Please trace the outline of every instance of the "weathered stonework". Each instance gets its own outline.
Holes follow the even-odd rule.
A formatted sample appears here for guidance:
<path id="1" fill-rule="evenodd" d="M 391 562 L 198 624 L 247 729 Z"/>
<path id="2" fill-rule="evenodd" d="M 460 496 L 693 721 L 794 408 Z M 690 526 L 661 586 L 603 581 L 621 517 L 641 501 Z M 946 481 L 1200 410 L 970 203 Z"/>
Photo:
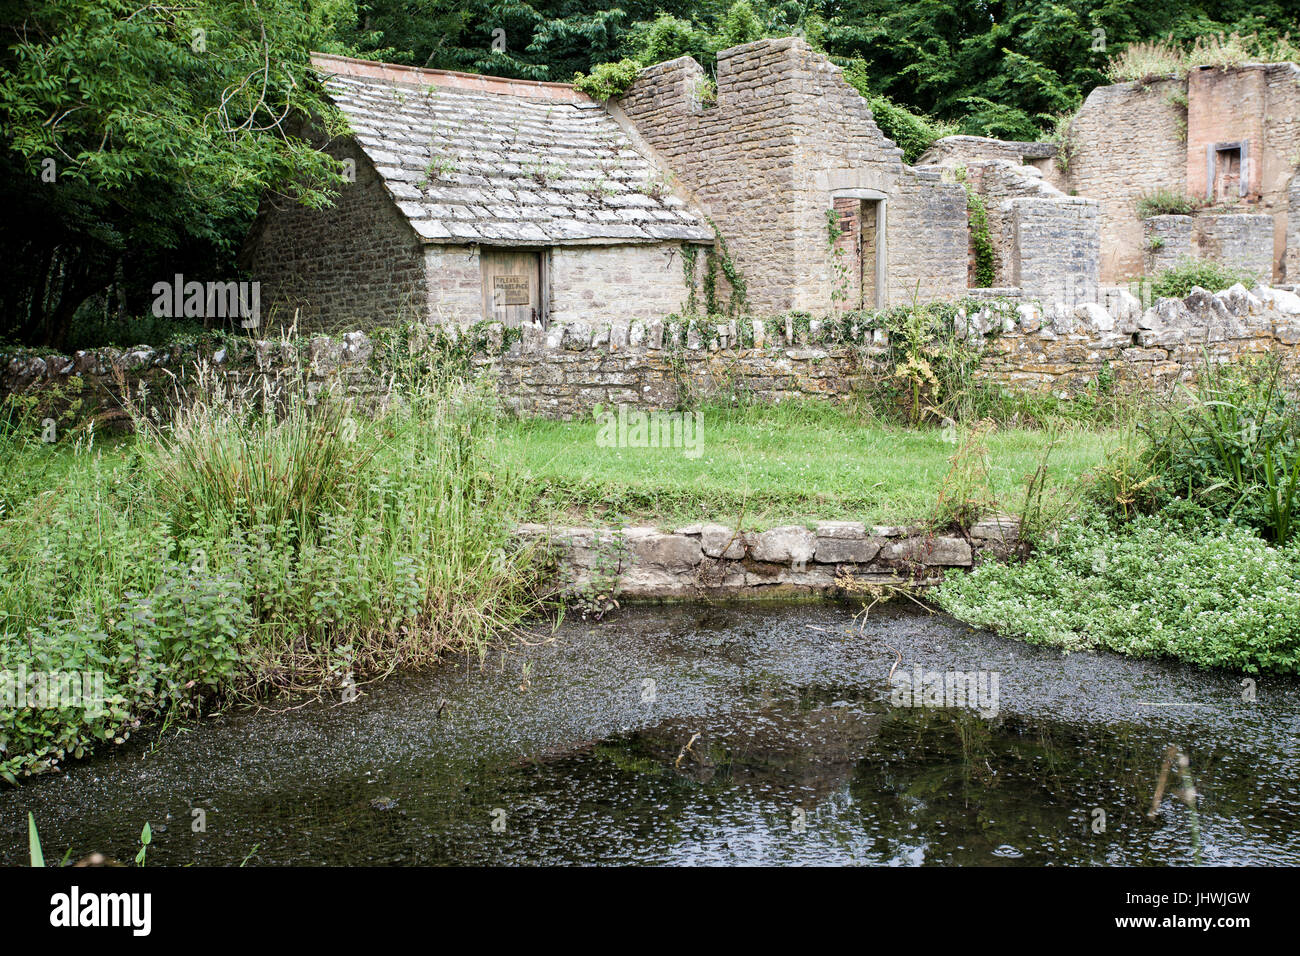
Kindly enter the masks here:
<path id="1" fill-rule="evenodd" d="M 1143 274 L 1146 237 L 1135 205 L 1142 196 L 1161 190 L 1186 192 L 1187 156 L 1184 142 L 1186 81 L 1170 79 L 1139 83 L 1125 83 L 1093 89 L 1072 122 L 1069 130 L 1068 174 L 1069 190 L 1102 203 L 1100 281 L 1106 285 Z"/>
<path id="2" fill-rule="evenodd" d="M 508 341 L 500 325 L 488 325 L 473 366 L 494 379 L 503 405 L 521 414 L 567 419 L 587 415 L 598 405 L 659 409 L 676 407 L 683 398 L 742 394 L 767 403 L 800 398 L 847 399 L 867 377 L 879 374 L 889 342 L 884 332 L 865 325 L 855 328 L 848 341 L 819 342 L 824 329 L 803 331 L 776 321 L 754 322 L 754 346 L 738 348 L 737 329 L 730 324 L 710 329 L 653 319 L 647 322 L 554 324 L 544 332 L 527 328 Z M 1277 353 L 1294 376 L 1300 366 L 1300 296 L 1288 289 L 1238 286 L 1214 294 L 1197 288 L 1185 299 L 1161 299 L 1146 308 L 1125 289 L 1102 290 L 1099 303 L 1039 305 L 1036 301 L 996 298 L 962 308 L 957 315 L 958 331 L 981 349 L 980 373 L 1013 389 L 1071 392 L 1095 382 L 1104 367 L 1120 383 L 1160 386 L 1192 377 L 1207 353 L 1214 362 L 1261 353 Z M 340 341 L 324 336 L 287 343 L 238 341 L 207 358 L 230 375 L 255 384 L 262 376 L 294 378 L 303 369 L 318 386 L 335 378 L 348 393 L 362 400 L 377 392 L 389 372 L 370 363 L 372 347 L 366 334 L 354 331 Z M 143 346 L 130 350 L 102 349 L 70 356 L 22 354 L 0 357 L 0 388 L 15 393 L 76 380 L 105 407 L 118 407 L 123 396 L 113 371 L 120 371 L 128 389 L 153 369 L 188 375 L 199 355 L 178 347 L 160 352 Z"/>
<path id="3" fill-rule="evenodd" d="M 926 588 L 940 581 L 945 571 L 968 569 L 981 562 L 1008 554 L 1018 540 L 1018 519 L 993 515 L 963 533 L 933 533 L 920 528 L 866 527 L 859 522 L 822 521 L 813 528 L 795 525 L 748 533 L 718 525 L 691 525 L 667 534 L 652 526 L 617 529 L 562 527 L 526 523 L 515 530 L 519 541 L 552 547 L 560 566 L 565 589 L 574 593 L 594 588 L 624 599 L 679 599 L 703 597 L 781 597 L 791 595 L 849 593 L 880 585 Z"/>
<path id="4" fill-rule="evenodd" d="M 266 197 L 240 259 L 261 284 L 261 300 L 270 320 L 282 319 L 286 325 L 296 314 L 299 328 L 335 332 L 356 327 L 362 316 L 373 327 L 420 320 L 424 297 L 425 275 L 418 238 L 395 205 L 371 163 L 352 140 L 337 140 L 321 147 L 331 156 L 354 163 L 356 181 L 342 187 L 332 208 L 309 210 L 285 198 Z"/>
<path id="5" fill-rule="evenodd" d="M 1144 258 L 1144 270 L 1150 275 L 1176 266 L 1194 257 L 1193 248 L 1193 217 L 1188 215 L 1159 215 L 1149 217 L 1143 221 L 1145 249 Z"/>
<path id="6" fill-rule="evenodd" d="M 1204 215 L 1195 217 L 1193 235 L 1197 257 L 1212 260 L 1233 267 L 1246 270 L 1256 275 L 1268 275 L 1272 272 L 1274 243 L 1274 220 L 1269 215 L 1231 214 L 1227 215 Z"/>
<path id="7" fill-rule="evenodd" d="M 747 283 L 750 310 L 759 314 L 791 310 L 830 311 L 838 281 L 828 243 L 826 214 L 840 197 L 881 205 L 884 222 L 884 278 L 879 299 L 866 306 L 906 301 L 917 289 L 927 299 L 959 296 L 965 288 L 965 205 L 961 188 L 942 182 L 937 172 L 914 169 L 903 164 L 900 150 L 879 131 L 863 98 L 842 79 L 841 71 L 797 37 L 749 43 L 718 53 L 716 104 L 702 104 L 700 94 L 706 80 L 699 64 L 687 57 L 648 67 L 614 107 L 672 170 L 715 221 Z"/>

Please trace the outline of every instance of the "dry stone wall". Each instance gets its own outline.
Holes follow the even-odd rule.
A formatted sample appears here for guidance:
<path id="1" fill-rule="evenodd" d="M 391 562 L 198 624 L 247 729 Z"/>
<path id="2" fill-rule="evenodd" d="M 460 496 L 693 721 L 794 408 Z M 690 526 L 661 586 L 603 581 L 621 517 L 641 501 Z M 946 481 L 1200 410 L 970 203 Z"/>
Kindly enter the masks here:
<path id="1" fill-rule="evenodd" d="M 714 325 L 657 320 L 615 323 L 554 323 L 545 330 L 526 327 L 513 337 L 497 324 L 478 331 L 471 362 L 494 380 L 504 405 L 523 415 L 569 418 L 588 416 L 599 405 L 662 409 L 706 395 L 745 396 L 769 403 L 804 397 L 840 401 L 880 370 L 888 348 L 888 335 L 864 318 L 862 324 L 830 326 L 815 319 L 800 325 L 788 316 L 783 319 Z M 1125 289 L 1106 290 L 1098 303 L 1040 305 L 1035 301 L 1007 296 L 972 302 L 956 312 L 957 331 L 981 351 L 981 374 L 1014 389 L 1072 392 L 1093 383 L 1105 368 L 1119 382 L 1161 386 L 1191 377 L 1207 352 L 1216 361 L 1263 353 L 1278 353 L 1293 375 L 1300 375 L 1300 295 L 1287 289 L 1237 286 L 1215 294 L 1198 288 L 1184 299 L 1161 299 L 1146 308 Z M 84 397 L 86 411 L 120 408 L 124 393 L 146 380 L 155 399 L 191 371 L 199 355 L 194 349 L 141 347 L 127 350 L 101 349 L 68 356 L 21 353 L 0 357 L 0 384 L 5 392 L 23 393 L 58 386 Z M 373 361 L 374 344 L 365 334 L 353 331 L 340 340 L 323 335 L 288 343 L 236 340 L 205 356 L 212 365 L 246 381 L 305 374 L 318 389 L 334 379 L 360 400 L 379 392 L 392 371 Z"/>

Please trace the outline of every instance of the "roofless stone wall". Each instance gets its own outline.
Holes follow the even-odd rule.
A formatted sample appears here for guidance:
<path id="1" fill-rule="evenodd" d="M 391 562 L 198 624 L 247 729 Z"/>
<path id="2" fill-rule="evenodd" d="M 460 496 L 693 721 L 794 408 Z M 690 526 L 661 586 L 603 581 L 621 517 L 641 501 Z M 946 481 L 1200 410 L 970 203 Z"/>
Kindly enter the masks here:
<path id="1" fill-rule="evenodd" d="M 1170 79 L 1143 83 L 1132 82 L 1100 87 L 1091 92 L 1069 127 L 1068 180 L 1077 194 L 1101 201 L 1103 208 L 1101 226 L 1101 281 L 1108 284 L 1142 274 L 1145 250 L 1143 224 L 1135 209 L 1138 198 L 1161 189 L 1184 193 L 1187 188 L 1187 156 L 1184 138 L 1187 81 Z"/>
<path id="2" fill-rule="evenodd" d="M 519 337 L 508 338 L 500 325 L 483 328 L 473 363 L 495 379 L 503 404 L 521 414 L 560 418 L 586 417 L 598 405 L 669 409 L 685 399 L 743 394 L 768 403 L 798 398 L 844 399 L 878 367 L 889 345 L 885 332 L 865 326 L 850 329 L 847 338 L 815 320 L 799 328 L 789 318 L 771 322 L 753 321 L 752 338 L 741 345 L 737 324 L 707 325 L 656 320 L 614 324 L 556 323 L 543 332 L 526 326 Z M 1118 381 L 1159 386 L 1191 377 L 1207 352 L 1216 361 L 1275 351 L 1300 376 L 1300 295 L 1280 289 L 1234 287 L 1219 294 L 1197 289 L 1185 299 L 1162 299 L 1146 310 L 1127 291 L 1111 290 L 1108 309 L 1096 304 L 1040 306 L 999 299 L 969 306 L 958 313 L 959 331 L 983 349 L 982 374 L 1016 389 L 1070 392 L 1095 382 L 1104 365 Z M 122 397 L 117 372 L 134 396 L 143 379 L 157 402 L 192 371 L 198 356 L 194 349 L 101 349 L 68 356 L 25 353 L 0 357 L 0 387 L 7 393 L 59 386 L 60 401 L 80 397 L 86 414 L 120 408 Z M 360 402 L 367 402 L 388 380 L 387 370 L 376 363 L 372 341 L 359 331 L 338 339 L 322 336 L 285 343 L 235 340 L 208 359 L 233 377 L 255 384 L 263 378 L 295 377 L 304 369 L 316 389 L 335 379 Z"/>
<path id="3" fill-rule="evenodd" d="M 1099 204 L 1094 200 L 1069 196 L 1045 181 L 1042 170 L 1002 159 L 974 160 L 965 165 L 966 182 L 985 200 L 995 259 L 995 286 L 1019 286 L 1027 296 L 1076 305 L 1097 300 L 1100 255 Z"/>
<path id="4" fill-rule="evenodd" d="M 716 103 L 705 102 L 706 75 L 695 60 L 685 57 L 648 67 L 615 106 L 712 215 L 747 283 L 750 309 L 758 313 L 830 310 L 835 280 L 825 215 L 838 196 L 885 202 L 887 296 L 895 303 L 908 301 L 918 288 L 923 299 L 958 298 L 965 290 L 966 213 L 961 187 L 941 181 L 937 171 L 917 170 L 903 164 L 901 151 L 880 132 L 864 99 L 843 80 L 840 70 L 796 37 L 749 43 L 718 53 Z"/>

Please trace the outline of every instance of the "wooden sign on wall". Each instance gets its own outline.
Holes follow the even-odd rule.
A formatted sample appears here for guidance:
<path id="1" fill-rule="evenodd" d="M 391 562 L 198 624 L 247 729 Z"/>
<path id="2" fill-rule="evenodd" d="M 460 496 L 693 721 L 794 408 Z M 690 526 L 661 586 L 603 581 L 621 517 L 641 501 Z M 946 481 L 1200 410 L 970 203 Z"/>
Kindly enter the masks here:
<path id="1" fill-rule="evenodd" d="M 530 304 L 529 281 L 528 276 L 518 275 L 497 275 L 493 277 L 494 304 L 506 306 L 526 305 Z"/>

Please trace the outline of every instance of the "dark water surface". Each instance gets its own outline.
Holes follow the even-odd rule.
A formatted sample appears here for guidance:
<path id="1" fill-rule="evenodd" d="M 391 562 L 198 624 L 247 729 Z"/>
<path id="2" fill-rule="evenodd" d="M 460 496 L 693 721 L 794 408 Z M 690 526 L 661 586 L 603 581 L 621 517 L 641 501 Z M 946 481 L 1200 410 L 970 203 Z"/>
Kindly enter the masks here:
<path id="1" fill-rule="evenodd" d="M 835 604 L 632 609 L 604 623 L 568 622 L 551 642 L 396 678 L 366 688 L 358 702 L 225 715 L 151 742 L 140 740 L 0 796 L 0 862 L 26 863 L 26 812 L 35 813 L 48 861 L 98 851 L 130 861 L 145 821 L 154 829 L 148 864 L 561 864 L 565 863 L 998 865 L 1039 864 L 1133 865 L 1192 862 L 1193 844 L 1188 807 L 1167 794 L 1157 822 L 1146 820 L 1165 747 L 1176 742 L 1188 753 L 1199 796 L 1199 823 L 1205 863 L 1300 864 L 1300 684 L 1290 679 L 1260 679 L 1255 702 L 1245 701 L 1239 675 L 1092 654 L 1063 655 L 971 630 L 947 618 L 899 609 L 874 612 L 863 633 L 853 627 L 853 608 Z M 898 671 L 982 671 L 998 675 L 997 714 L 988 718 L 969 708 L 904 707 L 891 700 L 889 673 L 901 655 Z M 206 832 L 192 832 L 195 808 L 206 813 Z"/>

